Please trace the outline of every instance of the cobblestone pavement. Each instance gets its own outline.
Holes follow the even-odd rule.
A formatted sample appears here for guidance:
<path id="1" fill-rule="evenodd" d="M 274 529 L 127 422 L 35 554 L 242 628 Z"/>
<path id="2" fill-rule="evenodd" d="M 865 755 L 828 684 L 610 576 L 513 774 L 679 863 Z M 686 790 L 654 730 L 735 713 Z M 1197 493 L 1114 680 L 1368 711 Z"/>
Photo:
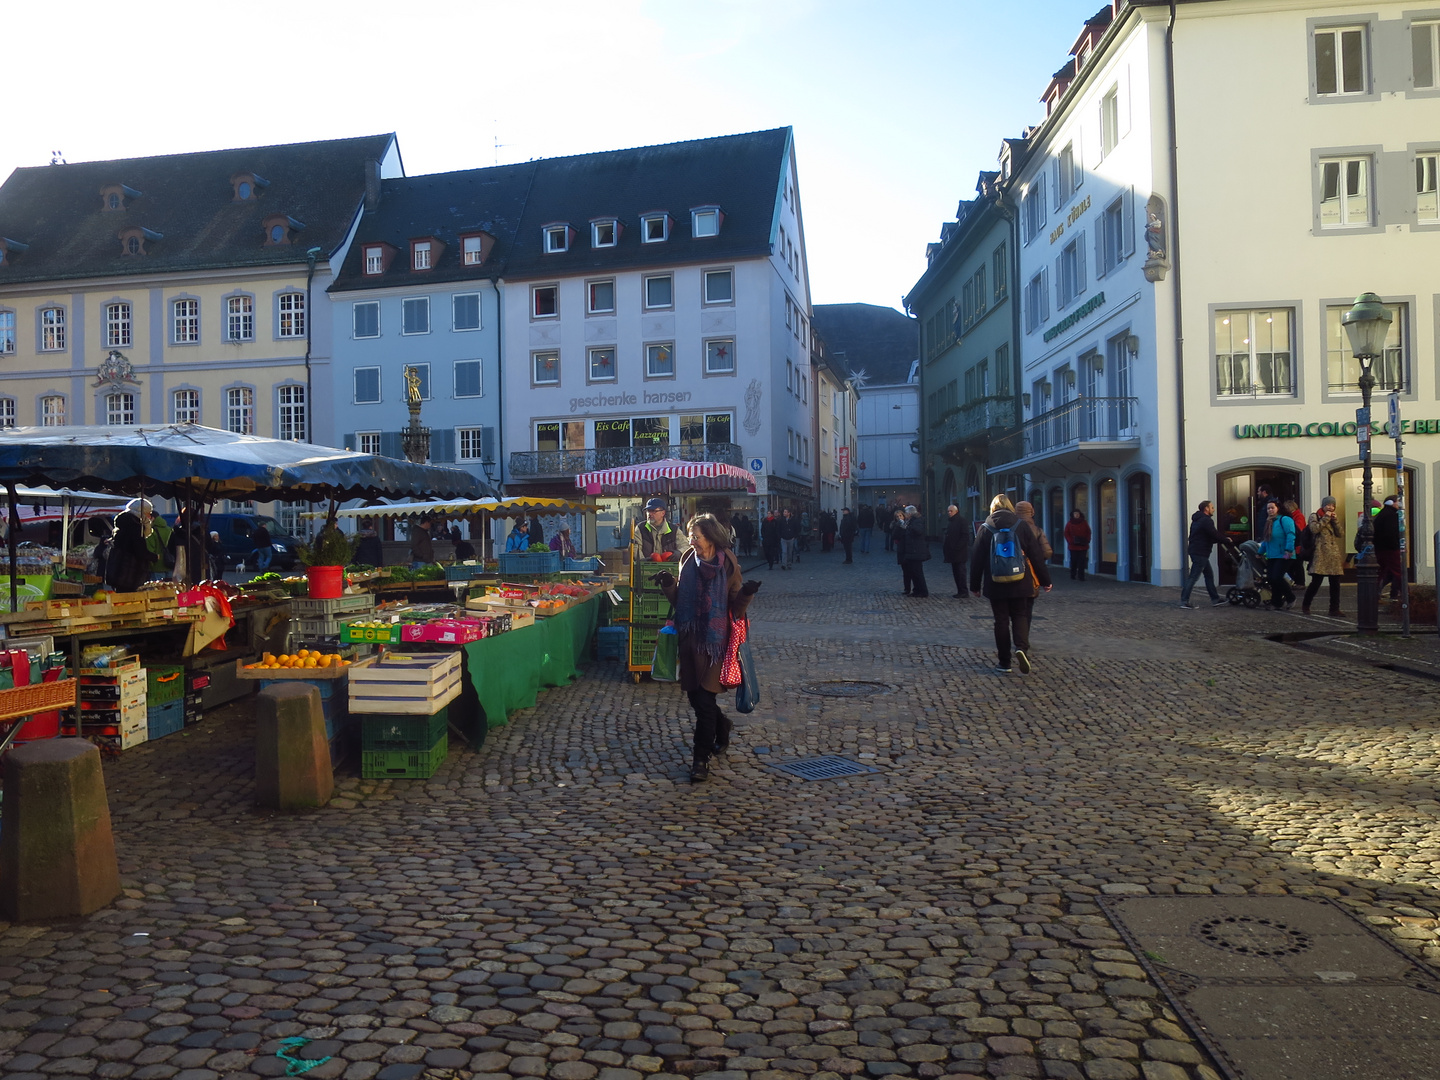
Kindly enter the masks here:
<path id="1" fill-rule="evenodd" d="M 995 674 L 987 607 L 951 597 L 946 566 L 931 562 L 932 598 L 904 599 L 892 558 L 877 551 L 850 567 L 815 552 L 789 573 L 768 572 L 752 613 L 765 704 L 737 722 L 731 751 L 703 786 L 686 783 L 688 718 L 675 686 L 631 683 L 615 664 L 601 664 L 494 733 L 480 752 L 455 752 L 431 781 L 339 780 L 340 797 L 322 811 L 281 817 L 253 810 L 251 718 L 238 707 L 106 765 L 125 894 L 89 919 L 0 929 L 0 1072 L 13 1080 L 71 1076 L 185 1080 L 282 1075 L 281 1039 L 306 1036 L 311 1078 L 510 1077 L 628 1080 L 707 1074 L 707 1080 L 976 1075 L 1124 1080 L 1207 1080 L 1217 1075 L 1104 916 L 1096 898 L 1144 892 L 1331 895 L 1426 961 L 1439 961 L 1434 725 L 1440 684 L 1265 641 L 1306 624 L 1290 615 L 1232 609 L 1178 610 L 1173 590 L 1066 579 L 1038 603 L 1031 676 Z M 803 783 L 769 767 L 785 756 L 845 753 L 879 770 L 858 778 Z M 876 680 L 887 692 L 860 700 L 809 696 L 800 685 L 822 679 Z"/>

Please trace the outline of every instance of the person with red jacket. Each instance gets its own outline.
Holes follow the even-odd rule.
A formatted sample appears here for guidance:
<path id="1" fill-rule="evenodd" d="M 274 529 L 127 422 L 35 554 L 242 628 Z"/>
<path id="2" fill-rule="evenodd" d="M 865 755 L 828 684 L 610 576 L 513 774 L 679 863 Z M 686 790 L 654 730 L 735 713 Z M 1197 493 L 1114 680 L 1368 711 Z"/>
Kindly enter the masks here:
<path id="1" fill-rule="evenodd" d="M 1069 566 L 1071 579 L 1084 582 L 1092 531 L 1082 511 L 1074 509 L 1062 532 L 1066 543 L 1070 558 Z"/>

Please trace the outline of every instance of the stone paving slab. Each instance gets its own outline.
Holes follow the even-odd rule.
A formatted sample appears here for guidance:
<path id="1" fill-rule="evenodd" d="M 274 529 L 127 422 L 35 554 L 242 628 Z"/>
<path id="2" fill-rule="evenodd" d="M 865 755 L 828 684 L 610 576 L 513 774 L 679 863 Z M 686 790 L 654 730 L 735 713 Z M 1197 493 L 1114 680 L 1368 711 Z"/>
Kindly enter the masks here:
<path id="1" fill-rule="evenodd" d="M 629 682 L 621 664 L 600 664 L 493 733 L 479 753 L 455 751 L 432 780 L 364 780 L 342 772 L 330 807 L 284 817 L 254 810 L 252 720 L 241 706 L 105 765 L 125 897 L 87 920 L 0 929 L 0 1071 L 8 1077 L 92 1076 L 157 1080 L 280 1075 L 279 1039 L 307 1036 L 316 1080 L 555 1076 L 567 1080 L 1008 1075 L 1103 1080 L 1210 1080 L 1218 1074 L 1100 908 L 1101 895 L 1330 895 L 1425 963 L 1439 960 L 1434 733 L 1440 686 L 1266 642 L 1298 621 L 1282 612 L 1175 608 L 1175 596 L 1144 586 L 1063 582 L 1038 604 L 1033 675 L 997 675 L 982 601 L 950 599 L 935 562 L 930 600 L 900 597 L 898 568 L 880 552 L 849 566 L 814 552 L 791 573 L 769 572 L 751 615 L 764 697 L 704 786 L 685 782 L 690 717 L 676 686 Z M 875 767 L 867 776 L 805 783 L 765 766 L 769 758 L 840 754 Z M 814 697 L 799 687 L 819 678 L 875 679 L 896 689 L 854 701 Z"/>

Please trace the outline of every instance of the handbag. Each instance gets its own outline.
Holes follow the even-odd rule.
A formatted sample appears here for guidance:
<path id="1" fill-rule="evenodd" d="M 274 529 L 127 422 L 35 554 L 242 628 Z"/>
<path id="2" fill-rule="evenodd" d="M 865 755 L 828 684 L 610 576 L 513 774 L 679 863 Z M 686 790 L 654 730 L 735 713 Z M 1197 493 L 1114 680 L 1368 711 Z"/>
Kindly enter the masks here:
<path id="1" fill-rule="evenodd" d="M 719 683 L 723 689 L 734 689 L 743 684 L 743 678 L 739 657 L 740 647 L 746 642 L 748 635 L 748 619 L 742 618 L 730 621 L 730 631 L 719 676 Z"/>
<path id="2" fill-rule="evenodd" d="M 752 713 L 760 698 L 760 688 L 758 677 L 749 641 L 740 644 L 738 648 L 738 658 L 741 670 L 742 680 L 736 692 L 736 711 L 742 713 Z"/>
<path id="3" fill-rule="evenodd" d="M 678 635 L 672 625 L 661 628 L 657 638 L 651 669 L 651 676 L 654 681 L 678 682 Z"/>

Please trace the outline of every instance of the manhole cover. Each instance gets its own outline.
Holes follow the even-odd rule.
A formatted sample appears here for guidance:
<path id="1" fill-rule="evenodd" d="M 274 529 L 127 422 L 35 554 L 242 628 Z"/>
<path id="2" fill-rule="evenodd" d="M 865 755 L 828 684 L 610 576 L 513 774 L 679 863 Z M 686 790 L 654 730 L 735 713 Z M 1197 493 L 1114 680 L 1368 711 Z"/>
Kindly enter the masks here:
<path id="1" fill-rule="evenodd" d="M 801 687 L 803 693 L 819 696 L 846 698 L 863 697 L 883 693 L 890 689 L 887 684 L 876 682 L 845 680 L 836 680 L 806 684 Z"/>
<path id="2" fill-rule="evenodd" d="M 831 779 L 877 772 L 875 768 L 838 756 L 822 756 L 782 762 L 768 762 L 773 768 L 804 780 L 814 780 Z"/>
<path id="3" fill-rule="evenodd" d="M 1311 947 L 1311 939 L 1305 933 L 1271 919 L 1237 915 L 1207 919 L 1192 930 L 1205 943 L 1217 948 L 1248 956 L 1269 957 L 1302 953 Z"/>

